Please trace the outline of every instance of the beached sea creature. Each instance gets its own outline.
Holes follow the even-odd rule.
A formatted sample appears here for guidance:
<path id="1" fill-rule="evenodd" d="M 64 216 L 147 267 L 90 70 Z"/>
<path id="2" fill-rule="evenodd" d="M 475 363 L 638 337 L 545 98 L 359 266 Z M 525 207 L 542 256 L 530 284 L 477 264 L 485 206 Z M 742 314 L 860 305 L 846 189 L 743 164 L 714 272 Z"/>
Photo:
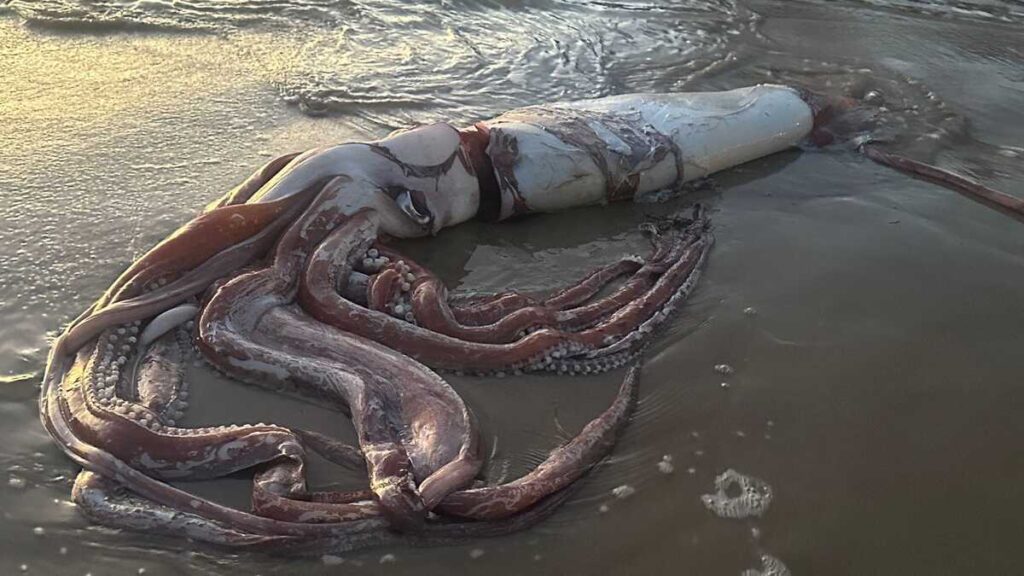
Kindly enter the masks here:
<path id="1" fill-rule="evenodd" d="M 472 298 L 449 294 L 439 278 L 389 245 L 388 239 L 425 237 L 473 218 L 493 220 L 627 199 L 669 188 L 812 139 L 820 144 L 833 137 L 828 120 L 845 108 L 789 87 L 763 85 L 716 93 L 630 95 L 525 108 L 464 129 L 441 123 L 398 132 L 376 142 L 343 144 L 276 158 L 133 263 L 53 344 L 40 400 L 41 417 L 49 433 L 82 468 L 73 496 L 84 515 L 104 524 L 235 546 L 258 545 L 287 550 L 333 552 L 388 542 L 429 543 L 505 533 L 540 521 L 568 496 L 568 489 L 607 454 L 629 418 L 637 395 L 640 354 L 658 327 L 668 321 L 695 285 L 712 243 L 707 216 L 697 207 L 692 214 L 643 225 L 653 247 L 646 257 L 626 256 L 543 298 L 514 292 Z M 526 476 L 497 486 L 476 480 L 483 463 L 472 411 L 432 368 L 492 375 L 532 371 L 589 374 L 626 366 L 626 375 L 613 404 Z M 183 368 L 196 350 L 223 373 L 242 381 L 314 397 L 349 412 L 357 434 L 356 447 L 315 433 L 273 424 L 236 424 L 197 429 L 180 426 L 189 398 Z M 167 482 L 216 477 L 254 469 L 251 511 L 233 509 L 172 486 Z M 367 489 L 353 492 L 308 491 L 304 467 L 308 450 L 367 474 Z M 878 149 L 874 158 L 898 164 Z"/>

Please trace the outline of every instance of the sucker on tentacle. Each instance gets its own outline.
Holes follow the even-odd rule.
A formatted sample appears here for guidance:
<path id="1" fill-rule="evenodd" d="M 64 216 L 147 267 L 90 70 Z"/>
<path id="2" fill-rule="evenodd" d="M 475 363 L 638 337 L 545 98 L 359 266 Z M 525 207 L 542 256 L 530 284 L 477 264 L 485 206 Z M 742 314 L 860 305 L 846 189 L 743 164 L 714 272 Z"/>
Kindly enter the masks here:
<path id="1" fill-rule="evenodd" d="M 806 139 L 823 144 L 842 136 L 831 122 L 853 106 L 782 86 L 763 85 L 716 93 L 630 95 L 526 108 L 462 129 L 440 123 L 394 133 L 377 142 L 343 144 L 277 157 L 133 263 L 88 310 L 68 325 L 52 346 L 40 398 L 40 416 L 49 434 L 82 469 L 72 493 L 84 514 L 102 524 L 182 536 L 223 545 L 287 551 L 340 551 L 382 543 L 424 544 L 505 533 L 531 525 L 550 514 L 583 475 L 608 454 L 636 404 L 640 354 L 692 292 L 714 241 L 703 210 L 641 226 L 653 247 L 646 257 L 626 256 L 545 297 L 514 292 L 469 298 L 450 295 L 441 278 L 386 244 L 386 239 L 428 236 L 470 219 L 496 220 L 644 196 L 798 144 Z M 497 375 L 535 371 L 586 375 L 627 366 L 625 378 L 612 405 L 524 477 L 494 486 L 472 486 L 483 461 L 474 415 L 434 369 Z M 227 376 L 346 407 L 356 431 L 356 447 L 314 432 L 261 423 L 189 429 L 181 425 L 190 398 L 184 365 L 193 352 L 193 336 L 203 357 Z M 945 171 L 864 145 L 867 157 L 1020 213 L 1020 201 Z M 170 485 L 166 481 L 216 477 L 243 470 L 253 471 L 252 511 L 228 508 Z M 304 479 L 307 449 L 366 476 L 366 488 L 347 492 L 311 492 Z"/>

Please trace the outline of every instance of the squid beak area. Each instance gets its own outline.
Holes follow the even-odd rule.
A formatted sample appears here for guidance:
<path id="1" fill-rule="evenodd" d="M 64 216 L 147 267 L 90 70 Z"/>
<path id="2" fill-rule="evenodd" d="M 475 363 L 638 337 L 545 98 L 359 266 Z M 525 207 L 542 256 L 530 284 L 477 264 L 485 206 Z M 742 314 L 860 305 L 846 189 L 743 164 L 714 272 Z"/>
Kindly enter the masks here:
<path id="1" fill-rule="evenodd" d="M 855 98 L 844 96 L 824 94 L 806 89 L 799 89 L 800 97 L 810 106 L 813 116 L 813 127 L 808 139 L 815 147 L 823 147 L 852 140 L 870 130 L 877 113 Z"/>

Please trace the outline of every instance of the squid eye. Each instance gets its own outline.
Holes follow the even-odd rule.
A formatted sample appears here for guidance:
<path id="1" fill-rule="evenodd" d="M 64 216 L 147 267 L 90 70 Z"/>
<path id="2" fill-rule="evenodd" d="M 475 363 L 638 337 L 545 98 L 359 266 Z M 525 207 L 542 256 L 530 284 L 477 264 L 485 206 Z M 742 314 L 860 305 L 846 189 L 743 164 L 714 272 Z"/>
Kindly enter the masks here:
<path id="1" fill-rule="evenodd" d="M 414 221 L 421 225 L 426 226 L 430 224 L 433 218 L 427 205 L 423 193 L 416 190 L 405 190 L 398 195 L 395 199 L 396 203 L 401 210 Z"/>

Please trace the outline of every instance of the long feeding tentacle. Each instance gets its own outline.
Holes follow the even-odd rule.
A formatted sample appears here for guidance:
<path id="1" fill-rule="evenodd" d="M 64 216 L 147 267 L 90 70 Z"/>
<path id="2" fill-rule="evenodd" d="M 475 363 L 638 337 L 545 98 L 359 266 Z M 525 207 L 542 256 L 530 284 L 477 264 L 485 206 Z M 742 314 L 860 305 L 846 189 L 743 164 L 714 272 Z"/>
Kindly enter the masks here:
<path id="1" fill-rule="evenodd" d="M 883 150 L 874 145 L 868 144 L 861 147 L 862 152 L 870 159 L 878 163 L 958 192 L 965 196 L 1007 213 L 1018 219 L 1024 220 L 1024 199 L 1012 196 L 950 171 Z"/>

